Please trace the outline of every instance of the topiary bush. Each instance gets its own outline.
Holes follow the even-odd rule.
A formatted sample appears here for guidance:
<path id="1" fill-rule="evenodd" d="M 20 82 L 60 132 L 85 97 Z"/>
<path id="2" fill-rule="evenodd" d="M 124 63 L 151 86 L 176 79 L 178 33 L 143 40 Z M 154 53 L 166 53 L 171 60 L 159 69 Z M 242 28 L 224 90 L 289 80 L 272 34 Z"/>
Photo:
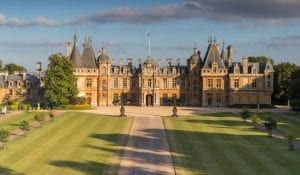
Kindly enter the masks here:
<path id="1" fill-rule="evenodd" d="M 49 116 L 51 119 L 52 120 L 53 120 L 55 116 L 54 113 L 50 112 L 49 115 Z"/>
<path id="2" fill-rule="evenodd" d="M 248 109 L 244 108 L 240 113 L 241 117 L 242 117 L 244 122 L 247 121 L 245 120 L 251 117 L 251 113 Z"/>
<path id="3" fill-rule="evenodd" d="M 269 116 L 265 122 L 264 121 L 264 126 L 265 126 L 268 133 L 268 136 L 271 137 L 272 137 L 272 132 L 277 126 L 277 121 L 271 117 Z"/>
<path id="4" fill-rule="evenodd" d="M 0 132 L 0 142 L 2 142 L 2 148 L 4 148 L 6 142 L 8 141 L 9 133 L 7 130 L 1 129 Z"/>
<path id="5" fill-rule="evenodd" d="M 19 123 L 19 128 L 23 130 L 24 131 L 29 131 L 30 129 L 30 125 L 28 121 L 24 120 Z"/>
<path id="6" fill-rule="evenodd" d="M 35 120 L 42 123 L 42 122 L 46 121 L 46 115 L 43 113 L 36 113 L 34 117 Z"/>
<path id="7" fill-rule="evenodd" d="M 254 112 L 251 116 L 251 120 L 254 125 L 254 128 L 257 129 L 258 125 L 259 125 L 261 120 L 260 120 L 259 116 L 255 113 Z"/>

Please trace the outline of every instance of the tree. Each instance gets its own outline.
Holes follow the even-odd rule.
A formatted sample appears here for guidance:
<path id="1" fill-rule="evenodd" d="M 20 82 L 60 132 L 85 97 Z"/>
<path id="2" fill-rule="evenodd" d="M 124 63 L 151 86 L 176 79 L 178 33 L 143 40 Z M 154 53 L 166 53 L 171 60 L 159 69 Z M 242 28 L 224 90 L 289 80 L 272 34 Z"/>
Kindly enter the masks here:
<path id="1" fill-rule="evenodd" d="M 45 96 L 52 106 L 60 106 L 69 104 L 71 99 L 75 98 L 78 93 L 78 91 L 76 87 L 76 78 L 74 74 L 73 73 L 73 65 L 69 58 L 64 56 L 61 54 L 54 54 L 49 57 L 49 59 L 48 70 L 46 71 L 45 80 Z"/>
<path id="2" fill-rule="evenodd" d="M 4 148 L 5 144 L 8 140 L 9 134 L 9 132 L 3 129 L 1 129 L 0 132 L 0 141 L 2 144 L 2 148 Z"/>
<path id="3" fill-rule="evenodd" d="M 272 101 L 278 104 L 287 104 L 288 100 L 288 89 L 291 84 L 292 80 L 292 76 L 296 71 L 299 68 L 294 64 L 293 64 L 286 62 L 288 63 L 281 63 L 277 65 L 274 66 L 275 73 L 274 74 L 274 90 L 272 96 Z"/>
<path id="4" fill-rule="evenodd" d="M 26 70 L 23 66 L 12 63 L 8 64 L 6 64 L 4 68 L 4 70 L 6 70 L 10 73 L 8 74 L 13 74 L 15 70 L 16 71 L 20 71 L 18 72 L 26 71 Z"/>
<path id="5" fill-rule="evenodd" d="M 300 92 L 299 94 L 300 90 L 300 69 L 298 69 L 294 74 L 292 77 L 292 81 L 289 89 L 289 98 L 291 102 L 292 111 L 293 110 L 298 112 L 299 110 L 300 112 Z"/>
<path id="6" fill-rule="evenodd" d="M 242 112 L 240 112 L 241 118 L 242 116 L 244 123 L 246 120 L 246 119 L 251 117 L 251 112 L 247 109 L 245 107 L 245 110 L 244 108 Z"/>
<path id="7" fill-rule="evenodd" d="M 250 56 L 249 58 L 248 56 L 248 61 L 251 62 L 256 62 L 267 63 L 268 59 L 270 59 L 270 60 L 273 66 L 274 64 L 274 60 L 269 58 L 269 57 L 263 56 L 253 57 L 255 56 Z"/>
<path id="8" fill-rule="evenodd" d="M 277 126 L 277 121 L 269 116 L 265 122 L 264 121 L 264 126 L 265 126 L 268 133 L 268 136 L 271 137 L 272 137 L 272 133 L 273 131 Z"/>

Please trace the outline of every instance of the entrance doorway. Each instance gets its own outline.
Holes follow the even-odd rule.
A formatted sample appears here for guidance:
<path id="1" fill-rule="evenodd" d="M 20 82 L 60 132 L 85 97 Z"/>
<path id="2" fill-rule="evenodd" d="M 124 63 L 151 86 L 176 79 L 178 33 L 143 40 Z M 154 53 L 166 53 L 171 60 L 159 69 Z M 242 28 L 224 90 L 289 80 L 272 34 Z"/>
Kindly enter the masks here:
<path id="1" fill-rule="evenodd" d="M 146 97 L 146 106 L 153 106 L 153 95 L 149 94 L 147 94 Z"/>
<path id="2" fill-rule="evenodd" d="M 209 107 L 210 106 L 212 105 L 212 94 L 210 92 L 207 97 L 207 101 Z"/>

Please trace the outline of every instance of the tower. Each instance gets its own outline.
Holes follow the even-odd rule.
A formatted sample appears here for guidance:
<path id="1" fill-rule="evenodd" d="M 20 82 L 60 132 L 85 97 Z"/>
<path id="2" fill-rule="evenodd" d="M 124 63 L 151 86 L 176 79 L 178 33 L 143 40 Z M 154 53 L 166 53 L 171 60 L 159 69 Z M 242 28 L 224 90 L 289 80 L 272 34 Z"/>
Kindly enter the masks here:
<path id="1" fill-rule="evenodd" d="M 69 41 L 67 41 L 66 44 L 66 56 L 69 57 L 71 56 L 72 50 L 72 43 Z"/>
<path id="2" fill-rule="evenodd" d="M 37 62 L 35 66 L 35 68 L 36 74 L 39 79 L 41 78 L 41 74 L 42 68 L 41 62 Z"/>

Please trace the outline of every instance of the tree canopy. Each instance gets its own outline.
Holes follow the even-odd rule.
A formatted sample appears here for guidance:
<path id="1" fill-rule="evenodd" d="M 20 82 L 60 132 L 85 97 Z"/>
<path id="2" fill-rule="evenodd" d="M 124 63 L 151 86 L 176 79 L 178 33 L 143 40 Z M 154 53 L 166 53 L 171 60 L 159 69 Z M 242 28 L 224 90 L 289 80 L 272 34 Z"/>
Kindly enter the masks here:
<path id="1" fill-rule="evenodd" d="M 270 60 L 273 66 L 274 64 L 274 60 L 269 58 L 269 57 L 263 56 L 253 57 L 255 56 L 250 56 L 249 58 L 248 56 L 248 61 L 251 62 L 256 62 L 267 63 L 268 59 L 270 59 Z"/>
<path id="2" fill-rule="evenodd" d="M 78 91 L 76 85 L 76 78 L 74 74 L 73 73 L 73 65 L 69 58 L 64 56 L 61 54 L 54 54 L 49 57 L 49 59 L 48 70 L 46 70 L 45 81 L 45 96 L 52 106 L 58 106 L 65 105 L 69 104 L 71 99 L 75 97 L 78 93 Z"/>
<path id="3" fill-rule="evenodd" d="M 11 64 L 6 64 L 3 69 L 8 71 L 9 74 L 13 74 L 15 70 L 16 71 L 21 71 L 19 72 L 23 71 L 27 71 L 26 70 L 23 66 L 15 64 L 16 63 L 9 63 Z M 2 64 L 2 60 L 1 63 Z M 2 67 L 2 65 L 0 66 Z"/>
<path id="4" fill-rule="evenodd" d="M 280 104 L 287 104 L 288 98 L 288 88 L 290 87 L 292 80 L 292 75 L 297 71 L 298 67 L 294 64 L 288 62 L 286 63 L 281 63 L 274 66 L 274 72 L 275 70 L 274 77 L 274 89 L 272 97 L 273 97 L 273 102 Z"/>

